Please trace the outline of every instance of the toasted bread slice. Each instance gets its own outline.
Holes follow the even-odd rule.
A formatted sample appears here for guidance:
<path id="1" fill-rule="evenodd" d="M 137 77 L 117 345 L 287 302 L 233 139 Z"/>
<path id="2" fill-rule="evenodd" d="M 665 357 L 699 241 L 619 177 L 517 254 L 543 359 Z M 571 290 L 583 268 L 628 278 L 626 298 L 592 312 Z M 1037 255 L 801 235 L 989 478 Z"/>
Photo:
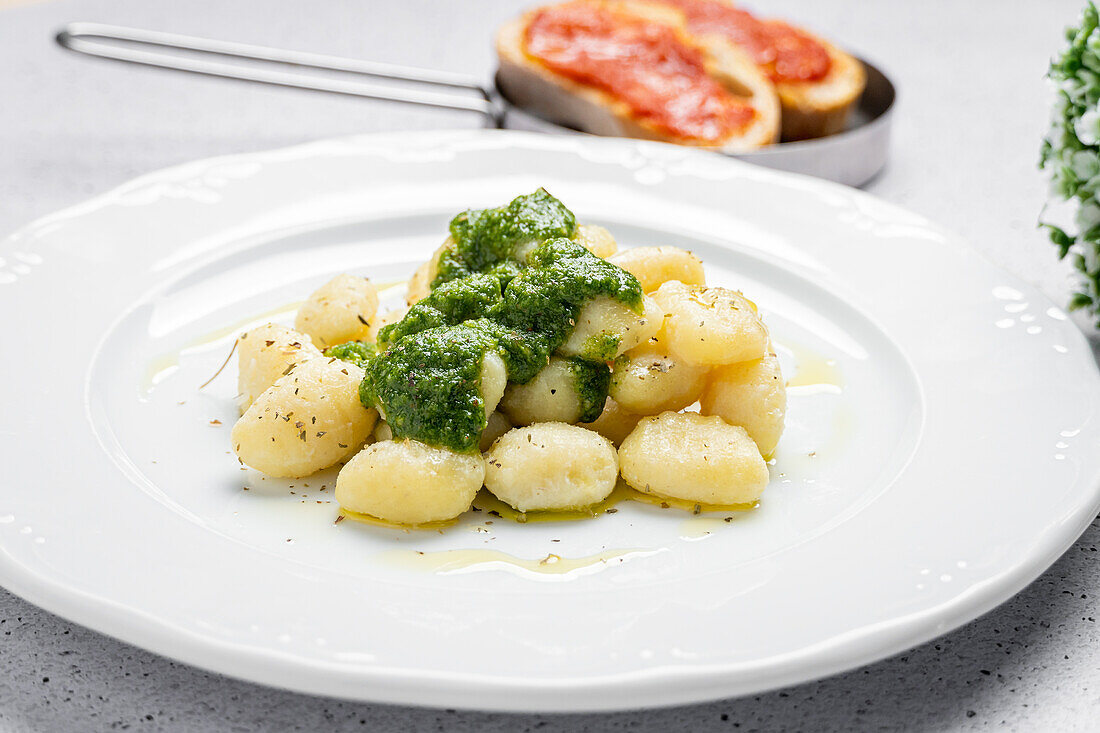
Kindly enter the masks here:
<path id="1" fill-rule="evenodd" d="M 781 103 L 781 140 L 789 141 L 820 137 L 842 131 L 865 86 L 866 74 L 861 62 L 827 41 L 801 28 L 777 21 L 760 21 L 764 24 L 779 25 L 819 45 L 828 56 L 829 68 L 823 77 L 810 80 L 787 79 L 773 73 L 774 69 L 762 68 L 774 83 Z M 721 11 L 724 6 L 739 15 L 755 18 L 728 0 L 651 0 L 683 13 L 685 26 L 697 40 L 712 49 L 738 43 L 736 36 L 721 32 Z"/>
<path id="2" fill-rule="evenodd" d="M 583 3 L 610 13 L 671 28 L 680 42 L 703 53 L 706 72 L 733 96 L 751 106 L 754 115 L 745 126 L 717 141 L 705 141 L 673 135 L 636 112 L 628 103 L 597 87 L 580 83 L 553 71 L 526 50 L 526 31 L 540 9 L 535 9 L 504 25 L 497 34 L 496 47 L 500 64 L 497 80 L 502 92 L 514 104 L 547 120 L 593 134 L 637 138 L 711 147 L 731 152 L 752 150 L 776 141 L 779 133 L 779 100 L 772 84 L 745 53 L 728 43 L 701 44 L 687 35 L 682 14 L 650 3 L 592 0 Z"/>
<path id="3" fill-rule="evenodd" d="M 816 41 L 824 47 L 830 58 L 830 70 L 824 78 L 814 81 L 783 81 L 775 84 L 782 108 L 781 133 L 782 140 L 793 141 L 820 137 L 842 132 L 866 85 L 866 72 L 861 62 L 823 39 L 814 36 Z"/>

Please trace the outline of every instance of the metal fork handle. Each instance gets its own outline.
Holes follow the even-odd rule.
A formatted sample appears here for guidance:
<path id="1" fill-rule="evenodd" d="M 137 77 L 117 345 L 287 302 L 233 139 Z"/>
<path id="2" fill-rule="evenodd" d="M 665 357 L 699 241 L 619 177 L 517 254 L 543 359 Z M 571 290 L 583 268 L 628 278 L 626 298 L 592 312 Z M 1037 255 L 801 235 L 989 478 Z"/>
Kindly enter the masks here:
<path id="1" fill-rule="evenodd" d="M 396 65 L 147 30 L 92 23 L 77 22 L 66 25 L 56 36 L 57 43 L 68 50 L 97 57 L 204 75 L 314 91 L 478 113 L 499 127 L 501 112 L 493 100 L 491 92 L 474 78 L 449 72 Z M 223 57 L 267 64 L 293 66 L 475 92 L 477 97 L 441 93 L 416 89 L 401 89 L 386 85 L 336 79 L 205 59 L 204 56 Z M 169 53 L 161 49 L 187 52 L 191 57 Z"/>

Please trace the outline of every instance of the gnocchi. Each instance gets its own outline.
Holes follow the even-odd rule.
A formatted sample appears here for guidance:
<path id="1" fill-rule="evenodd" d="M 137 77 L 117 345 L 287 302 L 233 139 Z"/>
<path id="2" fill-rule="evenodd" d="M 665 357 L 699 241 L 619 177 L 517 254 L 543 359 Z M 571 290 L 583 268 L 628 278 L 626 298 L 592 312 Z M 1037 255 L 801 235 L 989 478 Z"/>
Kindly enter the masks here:
<path id="1" fill-rule="evenodd" d="M 542 510 L 567 510 L 588 507 L 605 499 L 615 487 L 618 473 L 618 461 L 614 446 L 603 436 L 580 427 L 557 422 L 547 422 L 527 427 L 515 428 L 498 439 L 486 455 L 485 485 L 496 497 L 522 512 Z"/>
<path id="2" fill-rule="evenodd" d="M 597 362 L 587 362 L 554 356 L 530 383 L 509 385 L 500 406 L 509 419 L 516 425 L 524 426 L 539 422 L 577 422 L 599 409 L 606 391 L 609 372 L 605 364 Z M 598 400 L 594 408 L 591 403 L 593 390 Z M 601 382 L 603 386 L 592 387 L 591 381 Z"/>
<path id="3" fill-rule="evenodd" d="M 652 296 L 665 314 L 664 328 L 670 353 L 689 363 L 707 365 L 729 364 L 763 357 L 769 351 L 769 333 L 758 315 L 755 305 L 738 292 L 718 287 L 689 286 L 677 281 L 669 281 L 660 286 Z"/>
<path id="4" fill-rule="evenodd" d="M 388 441 L 393 439 L 393 433 L 388 423 L 384 419 L 379 419 L 376 424 L 372 433 L 372 438 L 374 442 Z"/>
<path id="5" fill-rule="evenodd" d="M 720 367 L 713 372 L 700 400 L 702 414 L 720 416 L 729 423 L 742 426 L 755 441 L 762 455 L 767 458 L 773 454 L 783 431 L 786 406 L 786 389 L 778 359 L 773 353 L 759 359 Z"/>
<path id="6" fill-rule="evenodd" d="M 480 379 L 481 383 L 481 395 L 484 413 L 488 415 L 494 411 L 504 395 L 507 387 L 507 373 L 505 365 L 499 354 L 487 351 L 482 360 Z"/>
<path id="7" fill-rule="evenodd" d="M 321 356 L 321 352 L 315 347 L 309 337 L 286 327 L 269 323 L 241 334 L 237 341 L 238 363 L 238 404 L 241 414 L 266 390 L 288 371 L 295 364 Z"/>
<path id="8" fill-rule="evenodd" d="M 634 430 L 642 416 L 631 413 L 621 407 L 610 395 L 606 400 L 603 410 L 598 418 L 592 422 L 579 424 L 580 426 L 596 432 L 608 439 L 614 446 L 619 447 L 624 439 Z"/>
<path id="9" fill-rule="evenodd" d="M 364 371 L 349 363 L 337 359 L 315 358 L 296 365 L 259 396 L 232 428 L 231 439 L 237 456 L 244 464 L 271 476 L 296 478 L 306 476 L 333 465 L 353 455 L 369 437 L 378 417 L 377 410 L 363 407 L 357 391 Z"/>
<path id="10" fill-rule="evenodd" d="M 406 304 L 411 306 L 423 299 L 431 292 L 431 287 L 438 274 L 440 256 L 446 251 L 454 246 L 453 238 L 449 238 L 434 252 L 428 260 L 419 266 L 408 282 L 406 292 Z"/>
<path id="11" fill-rule="evenodd" d="M 662 318 L 661 310 L 653 299 L 646 296 L 643 301 L 644 309 L 641 315 L 624 305 L 609 298 L 596 298 L 584 305 L 577 316 L 575 327 L 566 341 L 559 349 L 560 354 L 593 359 L 610 360 L 656 335 L 661 326 Z"/>
<path id="12" fill-rule="evenodd" d="M 339 471 L 335 492 L 337 501 L 345 509 L 403 525 L 416 525 L 449 520 L 467 511 L 485 479 L 485 463 L 480 455 L 464 455 L 407 439 L 374 443 L 360 451 Z"/>
<path id="13" fill-rule="evenodd" d="M 767 485 L 769 478 L 768 468 L 757 447 L 743 427 L 727 424 L 722 418 L 691 413 L 665 412 L 658 416 L 642 419 L 635 430 L 624 440 L 618 452 L 623 479 L 632 487 L 641 492 L 708 505 L 729 505 L 746 504 L 756 501 Z"/>
<path id="14" fill-rule="evenodd" d="M 660 346 L 660 341 L 655 338 L 620 357 L 615 363 L 609 391 L 610 396 L 626 410 L 643 415 L 652 415 L 668 410 L 680 410 L 694 403 L 703 391 L 709 369 L 668 355 Z"/>
<path id="15" fill-rule="evenodd" d="M 296 329 L 310 336 L 321 349 L 350 341 L 365 339 L 370 331 L 370 323 L 378 310 L 379 298 L 374 285 L 367 279 L 341 273 L 312 293 L 299 309 L 295 322 Z"/>
<path id="16" fill-rule="evenodd" d="M 500 411 L 495 411 L 488 416 L 486 423 L 486 427 L 481 436 L 479 443 L 479 450 L 483 453 L 487 452 L 495 442 L 496 440 L 514 427 L 512 423 Z"/>
<path id="17" fill-rule="evenodd" d="M 583 225 L 577 225 L 576 240 L 596 256 L 604 259 L 608 259 L 617 252 L 617 244 L 614 238 L 606 228 L 598 225 Z"/>
<path id="18" fill-rule="evenodd" d="M 706 284 L 702 261 L 690 251 L 670 246 L 640 247 L 627 250 L 610 257 L 609 261 L 628 271 L 638 279 L 644 293 L 653 293 L 665 282 L 678 281 L 687 285 L 702 286 Z"/>
<path id="19" fill-rule="evenodd" d="M 408 307 L 391 309 L 383 314 L 378 314 L 370 323 L 365 338 L 369 342 L 376 342 L 378 331 L 382 328 L 393 323 L 399 322 L 407 313 L 409 309 Z"/>
<path id="20" fill-rule="evenodd" d="M 580 224 L 564 205 L 542 189 L 499 208 L 464 211 L 450 222 L 448 239 L 408 279 L 404 304 L 381 312 L 378 293 L 368 279 L 339 274 L 313 293 L 298 312 L 294 330 L 270 323 L 240 335 L 238 383 L 243 414 L 232 428 L 233 449 L 242 463 L 274 477 L 299 478 L 341 463 L 334 493 L 342 511 L 404 526 L 435 526 L 465 513 L 483 488 L 518 512 L 600 510 L 630 490 L 710 506 L 752 504 L 769 482 L 767 462 L 784 427 L 785 387 L 768 332 L 754 304 L 737 291 L 707 286 L 701 260 L 689 251 L 669 246 L 619 250 L 613 235 L 601 226 Z"/>

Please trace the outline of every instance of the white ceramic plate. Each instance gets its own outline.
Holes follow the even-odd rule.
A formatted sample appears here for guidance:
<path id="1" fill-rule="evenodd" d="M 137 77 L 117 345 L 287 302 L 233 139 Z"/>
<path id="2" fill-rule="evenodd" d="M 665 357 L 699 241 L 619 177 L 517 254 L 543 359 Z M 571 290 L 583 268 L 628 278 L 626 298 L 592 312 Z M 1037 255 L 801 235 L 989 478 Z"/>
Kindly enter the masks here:
<path id="1" fill-rule="evenodd" d="M 0 244 L 0 292 L 8 349 L 0 365 L 6 416 L 0 448 L 0 583 L 61 616 L 159 653 L 226 674 L 301 691 L 385 702 L 508 710 L 598 710 L 683 703 L 759 691 L 856 667 L 932 638 L 987 611 L 1033 580 L 1082 532 L 1100 505 L 1100 378 L 1085 341 L 1059 308 L 931 223 L 854 190 L 657 143 L 477 131 L 369 136 L 195 163 L 146 176 L 105 196 L 36 223 Z M 232 365 L 203 390 L 241 328 L 287 311 L 317 285 L 339 271 L 361 272 L 381 281 L 402 279 L 438 245 L 450 216 L 466 207 L 496 205 L 542 184 L 587 221 L 607 225 L 625 246 L 668 244 L 690 247 L 704 257 L 711 283 L 740 287 L 761 305 L 793 384 L 787 428 L 760 509 L 726 520 L 631 503 L 592 521 L 519 525 L 476 513 L 445 533 L 406 533 L 335 520 L 331 476 L 297 483 L 266 480 L 240 468 L 228 450 L 236 375 Z"/>

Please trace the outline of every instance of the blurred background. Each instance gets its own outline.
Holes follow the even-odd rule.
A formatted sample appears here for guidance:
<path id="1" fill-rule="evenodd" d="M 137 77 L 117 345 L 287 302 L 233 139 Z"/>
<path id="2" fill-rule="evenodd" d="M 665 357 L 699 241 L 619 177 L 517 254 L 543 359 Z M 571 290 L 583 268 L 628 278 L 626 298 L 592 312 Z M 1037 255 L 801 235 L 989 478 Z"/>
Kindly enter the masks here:
<path id="1" fill-rule="evenodd" d="M 491 39 L 496 26 L 532 3 L 524 0 L 436 0 L 291 2 L 286 0 L 176 0 L 0 0 L 0 93 L 7 102 L 0 123 L 0 231 L 7 233 L 32 219 L 112 187 L 142 173 L 196 158 L 283 146 L 317 138 L 376 131 L 480 126 L 479 116 L 210 79 L 76 56 L 53 45 L 52 34 L 67 21 L 88 20 L 462 72 L 490 81 L 495 62 Z M 795 20 L 887 70 L 899 87 L 893 154 L 887 169 L 867 190 L 955 228 L 978 246 L 1011 237 L 1035 244 L 1010 255 L 1007 247 L 990 247 L 995 259 L 1020 274 L 1050 271 L 1050 258 L 1033 226 L 1046 189 L 1034 167 L 1050 107 L 1043 77 L 1049 56 L 1062 45 L 1061 29 L 1077 17 L 1078 0 L 926 2 L 835 0 L 760 0 L 745 6 Z M 1055 271 L 1046 286 L 1055 295 L 1064 283 Z"/>
<path id="2" fill-rule="evenodd" d="M 371 729 L 376 730 L 846 730 L 854 727 L 964 731 L 1003 726 L 1027 730 L 1087 730 L 1100 710 L 1100 649 L 1092 592 L 1100 582 L 1094 554 L 1100 533 L 1095 525 L 1043 578 L 991 615 L 918 650 L 839 677 L 758 697 L 671 710 L 596 716 L 503 716 L 358 705 L 269 690 L 184 667 L 73 626 L 0 591 L 0 730 L 134 729 L 261 730 Z M 380 131 L 482 126 L 478 116 L 204 78 L 83 57 L 57 48 L 52 37 L 66 21 L 95 21 L 461 72 L 489 81 L 495 64 L 491 41 L 495 27 L 531 3 L 520 0 L 382 0 L 293 2 L 285 0 L 0 0 L 0 236 L 146 172 L 198 158 L 279 147 L 325 137 Z M 1035 224 L 1047 190 L 1036 164 L 1052 101 L 1043 78 L 1050 56 L 1063 45 L 1062 29 L 1079 15 L 1079 0 L 878 0 L 745 0 L 746 8 L 791 19 L 878 65 L 893 78 L 899 92 L 890 162 L 865 189 L 957 231 L 994 262 L 1041 287 L 1058 303 L 1068 297 L 1068 272 Z"/>

